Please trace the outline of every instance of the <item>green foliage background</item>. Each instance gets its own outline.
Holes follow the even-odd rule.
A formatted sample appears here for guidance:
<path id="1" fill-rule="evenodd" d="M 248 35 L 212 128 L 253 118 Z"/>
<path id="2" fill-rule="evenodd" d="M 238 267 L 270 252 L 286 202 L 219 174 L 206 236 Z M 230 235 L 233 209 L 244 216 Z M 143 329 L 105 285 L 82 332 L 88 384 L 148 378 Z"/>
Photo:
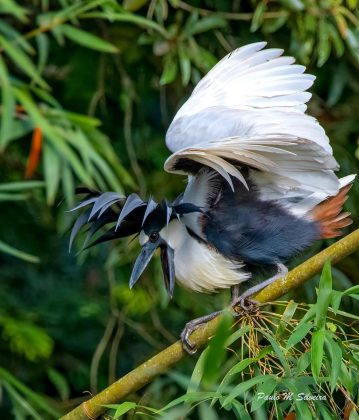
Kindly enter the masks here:
<path id="1" fill-rule="evenodd" d="M 161 167 L 169 153 L 164 144 L 165 131 L 175 112 L 188 96 L 195 83 L 226 53 L 239 46 L 264 39 L 270 46 L 283 48 L 317 76 L 309 109 L 326 129 L 343 175 L 358 172 L 359 96 L 359 13 L 357 0 L 202 1 L 160 0 L 75 0 L 34 0 L 30 1 L 0 0 L 0 7 L 0 294 L 0 384 L 4 389 L 0 403 L 1 416 L 24 418 L 53 418 L 81 401 L 84 390 L 95 393 L 174 340 L 188 320 L 224 306 L 228 299 L 227 293 L 198 296 L 176 288 L 174 301 L 169 304 L 163 289 L 158 259 L 154 261 L 134 290 L 130 292 L 127 287 L 130 270 L 138 249 L 136 242 L 125 242 L 101 247 L 79 255 L 68 253 L 68 230 L 72 216 L 65 212 L 74 202 L 74 186 L 82 185 L 127 192 L 138 191 L 145 197 L 172 198 L 184 188 L 184 179 L 165 173 Z M 161 406 L 180 394 L 186 375 L 190 375 L 194 362 L 188 359 L 174 374 L 159 379 L 133 399 L 145 405 Z M 359 265 L 357 255 L 346 259 L 333 271 L 335 288 L 341 290 L 357 284 Z M 24 178 L 32 145 L 32 135 L 36 128 L 43 133 L 40 161 L 29 180 Z M 359 219 L 359 185 L 356 181 L 347 205 L 357 228 Z M 316 278 L 296 293 L 296 297 L 311 302 L 315 299 Z M 222 414 L 202 409 L 194 415 L 203 418 L 232 418 L 230 413 Z M 328 245 L 330 240 L 315 245 L 307 256 Z"/>

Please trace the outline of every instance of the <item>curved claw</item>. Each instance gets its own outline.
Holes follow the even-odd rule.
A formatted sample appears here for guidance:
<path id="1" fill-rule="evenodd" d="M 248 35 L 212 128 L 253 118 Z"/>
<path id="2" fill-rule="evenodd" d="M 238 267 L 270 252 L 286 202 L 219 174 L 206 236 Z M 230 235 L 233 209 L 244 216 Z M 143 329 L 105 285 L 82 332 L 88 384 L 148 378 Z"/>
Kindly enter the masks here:
<path id="1" fill-rule="evenodd" d="M 196 328 L 190 321 L 189 323 L 187 323 L 180 336 L 182 342 L 182 346 L 184 350 L 185 351 L 189 354 L 192 355 L 196 353 L 197 349 L 194 343 L 192 343 L 189 337 Z"/>
<path id="2" fill-rule="evenodd" d="M 180 336 L 182 342 L 183 350 L 192 355 L 198 351 L 195 344 L 190 341 L 190 335 L 202 325 L 207 322 L 220 315 L 224 311 L 218 311 L 211 314 L 207 315 L 203 317 L 197 318 L 187 323 Z"/>
<path id="3" fill-rule="evenodd" d="M 243 314 L 244 313 L 254 313 L 258 311 L 259 306 L 259 302 L 256 301 L 248 298 L 240 298 L 236 301 L 232 303 L 232 309 L 234 313 L 234 316 L 238 316 Z"/>

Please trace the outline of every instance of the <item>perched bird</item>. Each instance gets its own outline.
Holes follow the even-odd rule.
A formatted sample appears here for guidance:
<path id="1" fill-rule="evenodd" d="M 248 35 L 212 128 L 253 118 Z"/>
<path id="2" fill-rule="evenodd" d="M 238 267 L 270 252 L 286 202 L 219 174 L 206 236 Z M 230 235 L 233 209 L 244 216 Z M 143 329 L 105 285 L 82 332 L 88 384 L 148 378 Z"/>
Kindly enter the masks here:
<path id="1" fill-rule="evenodd" d="M 352 223 L 347 212 L 341 211 L 355 177 L 351 175 L 338 179 L 334 172 L 338 169 L 328 138 L 316 119 L 306 114 L 306 104 L 312 95 L 305 91 L 313 85 L 314 76 L 304 73 L 305 67 L 295 64 L 292 57 L 282 56 L 282 49 L 265 49 L 266 42 L 258 42 L 240 48 L 227 55 L 200 81 L 189 98 L 176 114 L 166 134 L 166 144 L 173 154 L 165 161 L 165 171 L 188 175 L 188 183 L 184 192 L 173 201 L 144 201 L 135 193 L 125 198 L 114 192 L 101 192 L 80 188 L 78 192 L 88 194 L 73 210 L 84 210 L 76 221 L 71 232 L 70 245 L 81 228 L 88 226 L 87 242 L 98 230 L 107 225 L 108 230 L 90 245 L 138 234 L 142 249 L 134 265 L 129 286 L 134 286 L 157 249 L 160 248 L 164 282 L 169 295 L 173 295 L 175 280 L 188 289 L 198 292 L 213 292 L 219 289 L 232 288 L 232 305 L 248 306 L 247 298 L 287 273 L 286 262 L 321 238 L 331 238 L 341 235 L 341 229 Z M 188 322 L 181 336 L 184 348 L 191 353 L 195 350 L 189 336 L 197 326 L 218 314 L 217 313 Z M 259 284 L 253 284 L 253 278 L 259 266 L 273 273 Z M 239 294 L 239 285 L 245 293 Z"/>

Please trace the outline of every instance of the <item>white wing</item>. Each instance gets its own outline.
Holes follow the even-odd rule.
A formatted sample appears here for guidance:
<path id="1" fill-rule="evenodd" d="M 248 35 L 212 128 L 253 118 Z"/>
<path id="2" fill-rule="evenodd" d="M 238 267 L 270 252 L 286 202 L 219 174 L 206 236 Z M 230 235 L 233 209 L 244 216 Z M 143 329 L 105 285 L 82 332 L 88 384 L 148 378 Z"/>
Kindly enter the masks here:
<path id="1" fill-rule="evenodd" d="M 340 186 L 339 181 L 333 171 L 338 169 L 337 163 L 333 157 L 328 138 L 316 119 L 306 114 L 306 103 L 312 95 L 306 91 L 313 83 L 315 76 L 304 74 L 305 66 L 295 65 L 293 57 L 282 57 L 283 50 L 277 49 L 263 49 L 267 43 L 261 42 L 240 48 L 223 58 L 198 84 L 190 97 L 177 113 L 167 132 L 166 144 L 173 153 L 165 163 L 165 169 L 170 172 L 186 173 L 189 169 L 183 163 L 189 160 L 201 165 L 206 165 L 216 170 L 231 184 L 229 174 L 246 183 L 238 168 L 244 165 L 261 170 L 251 172 L 258 183 L 263 185 L 262 195 L 275 199 L 288 198 L 288 203 L 295 196 L 303 199 L 312 194 L 319 192 L 325 197 L 336 194 Z"/>

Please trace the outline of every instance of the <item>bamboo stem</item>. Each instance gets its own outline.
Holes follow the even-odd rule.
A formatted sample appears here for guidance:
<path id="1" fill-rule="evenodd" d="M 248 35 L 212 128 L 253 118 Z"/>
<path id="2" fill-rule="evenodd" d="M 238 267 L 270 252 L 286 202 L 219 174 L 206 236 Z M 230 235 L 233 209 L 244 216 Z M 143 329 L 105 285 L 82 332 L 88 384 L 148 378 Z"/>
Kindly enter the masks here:
<path id="1" fill-rule="evenodd" d="M 95 419 L 107 410 L 103 405 L 117 403 L 128 395 L 138 390 L 150 382 L 157 376 L 166 371 L 181 360 L 188 354 L 183 351 L 180 341 L 177 341 L 124 376 L 95 396 L 86 401 L 64 416 L 59 420 L 80 420 Z M 320 272 L 326 260 L 331 259 L 333 265 L 334 264 L 355 251 L 359 250 L 359 229 L 353 232 L 331 246 L 312 257 L 289 272 L 285 278 L 280 279 L 257 294 L 254 298 L 261 302 L 268 302 L 276 299 L 299 286 L 314 275 Z M 215 332 L 221 318 L 216 318 L 195 331 L 191 336 L 191 340 L 199 348 L 204 346 Z"/>

